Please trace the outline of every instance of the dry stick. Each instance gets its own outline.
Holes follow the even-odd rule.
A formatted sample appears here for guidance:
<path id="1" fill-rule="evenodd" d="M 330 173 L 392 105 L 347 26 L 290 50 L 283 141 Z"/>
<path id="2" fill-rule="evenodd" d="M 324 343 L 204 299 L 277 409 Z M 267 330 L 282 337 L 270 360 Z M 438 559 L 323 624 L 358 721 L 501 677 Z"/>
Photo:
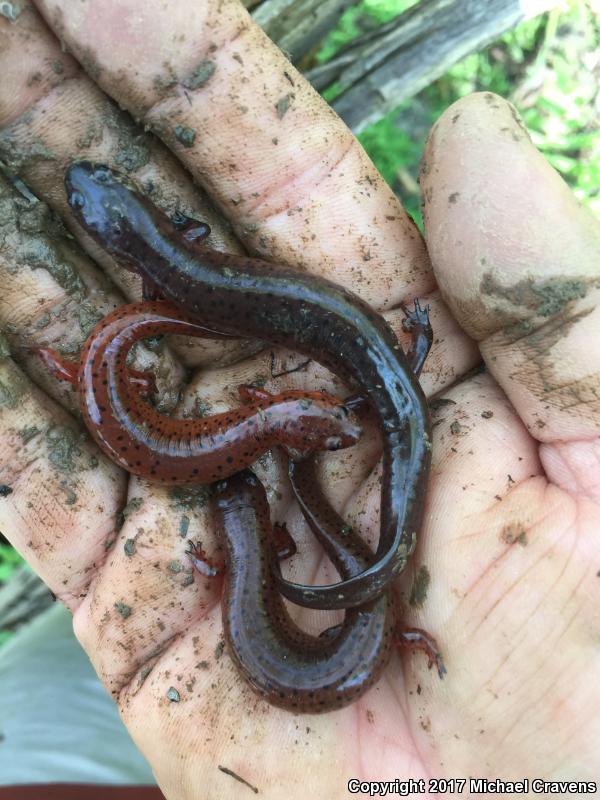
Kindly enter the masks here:
<path id="1" fill-rule="evenodd" d="M 359 132 L 382 117 L 404 100 L 411 97 L 434 81 L 465 56 L 484 47 L 533 14 L 525 14 L 518 0 L 424 0 L 375 31 L 365 34 L 342 50 L 335 58 L 323 65 L 307 71 L 305 75 L 319 91 L 335 82 L 341 93 L 332 103 L 333 108 L 355 132 Z M 556 0 L 539 0 L 534 10 L 539 13 L 557 5 Z"/>

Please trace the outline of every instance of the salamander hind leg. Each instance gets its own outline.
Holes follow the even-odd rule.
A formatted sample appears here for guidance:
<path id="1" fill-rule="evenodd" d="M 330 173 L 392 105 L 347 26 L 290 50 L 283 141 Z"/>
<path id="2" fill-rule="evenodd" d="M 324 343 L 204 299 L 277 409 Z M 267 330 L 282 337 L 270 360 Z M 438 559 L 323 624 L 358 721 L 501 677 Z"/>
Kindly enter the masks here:
<path id="1" fill-rule="evenodd" d="M 417 376 L 419 376 L 432 345 L 433 339 L 433 332 L 429 317 L 429 305 L 422 308 L 418 299 L 414 300 L 414 311 L 409 310 L 406 306 L 400 305 L 405 315 L 403 322 L 403 329 L 407 332 L 411 334 L 411 347 L 407 353 L 407 357 L 412 372 Z"/>
<path id="2" fill-rule="evenodd" d="M 184 238 L 191 242 L 200 242 L 207 238 L 211 232 L 210 226 L 206 223 L 189 216 L 180 211 L 176 211 L 171 217 L 170 220 L 176 230 L 183 234 Z"/>
<path id="3" fill-rule="evenodd" d="M 446 669 L 444 665 L 440 649 L 434 637 L 421 628 L 402 628 L 398 627 L 396 630 L 396 644 L 415 650 L 421 650 L 427 655 L 429 669 L 435 664 L 441 680 L 446 673 Z"/>
<path id="4" fill-rule="evenodd" d="M 156 393 L 157 389 L 154 375 L 152 373 L 128 368 L 127 371 L 127 377 L 130 385 L 138 391 L 141 397 L 148 399 Z"/>
<path id="5" fill-rule="evenodd" d="M 274 523 L 272 527 L 274 542 L 277 554 L 279 560 L 283 560 L 291 557 L 297 553 L 297 547 L 295 541 L 289 532 L 286 523 Z"/>
<path id="6" fill-rule="evenodd" d="M 242 384 L 238 386 L 238 393 L 242 402 L 249 404 L 263 403 L 273 401 L 274 396 L 264 388 L 255 386 Z"/>
<path id="7" fill-rule="evenodd" d="M 45 348 L 41 347 L 33 350 L 41 358 L 49 373 L 58 379 L 72 384 L 77 386 L 79 367 L 79 362 L 66 359 L 51 348 Z"/>
<path id="8" fill-rule="evenodd" d="M 205 577 L 216 577 L 223 574 L 225 570 L 225 562 L 212 559 L 207 556 L 201 546 L 190 540 L 188 543 L 188 549 L 186 552 L 192 563 L 193 568 Z"/>

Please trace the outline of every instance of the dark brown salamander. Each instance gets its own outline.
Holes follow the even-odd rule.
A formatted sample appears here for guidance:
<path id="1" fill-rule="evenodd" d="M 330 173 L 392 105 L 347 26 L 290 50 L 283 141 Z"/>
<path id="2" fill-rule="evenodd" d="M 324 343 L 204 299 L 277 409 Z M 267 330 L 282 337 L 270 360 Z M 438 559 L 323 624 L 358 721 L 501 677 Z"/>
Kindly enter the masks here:
<path id="1" fill-rule="evenodd" d="M 358 606 L 381 595 L 394 577 L 401 572 L 414 548 L 422 514 L 423 499 L 430 463 L 430 420 L 423 392 L 408 366 L 399 342 L 383 318 L 357 296 L 330 281 L 258 260 L 215 252 L 205 248 L 199 240 L 206 235 L 206 225 L 175 223 L 128 184 L 125 178 L 102 166 L 81 162 L 70 165 L 65 178 L 68 202 L 85 230 L 105 249 L 126 266 L 140 273 L 148 283 L 209 328 L 228 334 L 254 337 L 291 348 L 315 359 L 345 379 L 356 382 L 376 412 L 383 438 L 383 476 L 380 538 L 374 563 L 361 573 L 339 584 L 299 591 L 301 604 L 317 608 L 343 608 Z"/>

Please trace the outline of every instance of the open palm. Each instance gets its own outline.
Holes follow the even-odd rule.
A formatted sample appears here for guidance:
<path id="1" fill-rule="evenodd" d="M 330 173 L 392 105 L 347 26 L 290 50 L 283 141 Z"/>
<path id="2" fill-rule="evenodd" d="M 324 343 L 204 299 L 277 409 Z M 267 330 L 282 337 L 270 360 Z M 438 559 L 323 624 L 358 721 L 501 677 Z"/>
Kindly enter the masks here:
<path id="1" fill-rule="evenodd" d="M 427 247 L 354 138 L 235 2 L 165 3 L 40 0 L 37 7 L 103 90 L 164 140 L 141 134 L 65 53 L 30 7 L 13 23 L 3 20 L 5 73 L 14 77 L 0 86 L 0 151 L 33 190 L 59 212 L 104 272 L 54 232 L 43 245 L 44 216 L 3 189 L 8 229 L 0 256 L 3 288 L 0 315 L 21 366 L 5 355 L 0 364 L 1 483 L 13 490 L 0 500 L 0 527 L 74 614 L 75 630 L 168 798 L 220 797 L 239 788 L 218 764 L 244 777 L 266 797 L 346 797 L 347 781 L 469 776 L 593 779 L 600 739 L 599 647 L 600 387 L 599 228 L 534 149 L 511 105 L 488 93 L 465 98 L 447 111 L 430 135 L 422 171 Z M 63 169 L 76 156 L 126 169 L 166 210 L 192 213 L 213 225 L 212 244 L 234 252 L 236 244 L 190 181 L 192 176 L 206 188 L 250 250 L 344 283 L 383 312 L 404 343 L 399 304 L 417 296 L 431 304 L 435 343 L 422 378 L 434 406 L 433 467 L 414 567 L 399 580 L 407 624 L 425 626 L 440 642 L 448 672 L 442 682 L 417 654 L 396 654 L 379 684 L 352 707 L 320 716 L 295 715 L 269 706 L 245 685 L 222 648 L 218 581 L 193 578 L 185 551 L 190 537 L 211 551 L 216 545 L 204 490 L 169 491 L 129 478 L 100 455 L 75 422 L 73 394 L 43 373 L 39 362 L 18 345 L 46 344 L 76 351 L 96 318 L 140 290 L 134 279 L 98 251 L 69 218 L 62 185 Z M 139 351 L 137 367 L 157 369 L 164 409 L 171 409 L 185 365 L 194 369 L 178 413 L 211 413 L 236 403 L 236 385 L 265 379 L 267 386 L 349 391 L 318 365 L 254 343 L 174 342 Z M 379 514 L 379 443 L 368 422 L 359 446 L 322 459 L 320 470 L 331 501 L 369 541 L 376 542 Z M 329 583 L 336 576 L 322 559 L 290 497 L 281 457 L 275 452 L 256 466 L 267 486 L 275 520 L 287 522 L 300 547 L 286 573 L 298 579 Z M 301 623 L 315 632 L 331 624 L 331 616 L 294 609 Z"/>

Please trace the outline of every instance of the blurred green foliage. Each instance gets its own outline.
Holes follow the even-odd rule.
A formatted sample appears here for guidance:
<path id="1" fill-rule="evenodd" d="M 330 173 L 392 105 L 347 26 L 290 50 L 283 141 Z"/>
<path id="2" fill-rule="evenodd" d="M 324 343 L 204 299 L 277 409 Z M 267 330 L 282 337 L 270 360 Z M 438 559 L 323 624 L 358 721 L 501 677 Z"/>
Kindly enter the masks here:
<path id="1" fill-rule="evenodd" d="M 0 586 L 9 579 L 12 574 L 17 567 L 24 563 L 20 555 L 8 544 L 0 544 Z M 8 630 L 0 629 L 0 646 L 12 636 L 13 632 Z"/>
<path id="2" fill-rule="evenodd" d="M 0 584 L 5 583 L 17 566 L 23 563 L 23 560 L 19 554 L 9 545 L 0 545 Z"/>
<path id="3" fill-rule="evenodd" d="M 385 178 L 420 226 L 418 179 L 419 162 L 428 130 L 448 106 L 460 97 L 475 91 L 490 91 L 500 94 L 515 104 L 530 132 L 533 141 L 553 166 L 559 171 L 581 201 L 600 214 L 600 137 L 598 133 L 599 88 L 597 79 L 600 20 L 593 7 L 594 0 L 572 0 L 561 7 L 523 23 L 480 52 L 466 57 L 437 81 L 359 135 L 359 139 Z M 346 12 L 318 55 L 318 61 L 325 61 L 351 40 L 397 16 L 415 3 L 399 0 L 364 0 Z M 326 94 L 327 100 L 335 97 L 335 85 Z"/>

